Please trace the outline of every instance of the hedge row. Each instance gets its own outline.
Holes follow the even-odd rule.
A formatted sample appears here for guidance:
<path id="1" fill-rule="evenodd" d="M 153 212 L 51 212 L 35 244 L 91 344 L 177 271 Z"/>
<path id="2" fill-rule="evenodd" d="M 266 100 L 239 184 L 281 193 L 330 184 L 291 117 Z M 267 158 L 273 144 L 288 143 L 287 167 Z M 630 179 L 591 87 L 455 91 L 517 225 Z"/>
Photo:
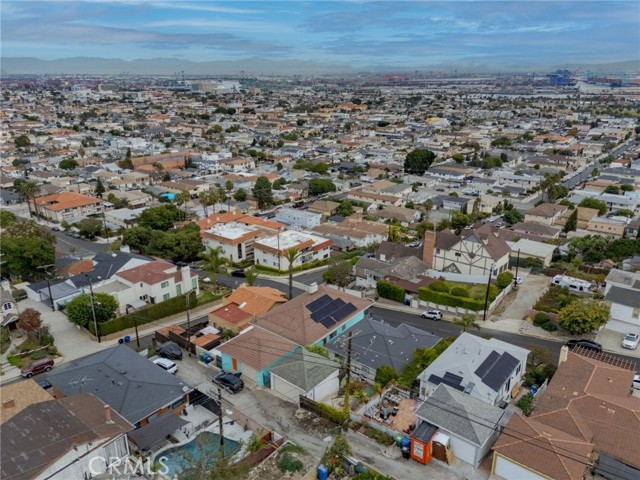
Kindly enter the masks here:
<path id="1" fill-rule="evenodd" d="M 484 300 L 481 300 L 470 298 L 457 297 L 448 293 L 434 291 L 427 288 L 421 288 L 419 291 L 419 298 L 424 301 L 446 306 L 459 307 L 475 311 L 480 311 L 484 309 Z"/>
<path id="2" fill-rule="evenodd" d="M 109 335 L 127 329 L 134 327 L 136 324 L 140 326 L 144 324 L 186 311 L 186 295 L 181 295 L 160 303 L 149 306 L 133 313 L 116 318 L 99 324 L 99 331 L 102 336 Z M 202 304 L 196 296 L 195 292 L 191 292 L 189 296 L 190 298 L 190 307 L 193 308 Z M 225 293 L 219 295 L 207 296 L 210 302 L 214 301 L 222 297 Z M 93 322 L 89 322 L 88 327 L 90 332 L 94 334 Z"/>
<path id="3" fill-rule="evenodd" d="M 305 271 L 314 268 L 327 265 L 329 264 L 329 259 L 323 259 L 306 263 L 303 265 L 295 267 L 293 270 L 294 274 L 296 272 Z M 283 270 L 280 270 L 277 268 L 259 264 L 255 264 L 256 271 L 271 272 L 278 274 L 288 274 L 288 263 L 285 259 L 282 263 Z"/>
<path id="4" fill-rule="evenodd" d="M 396 301 L 401 303 L 404 302 L 405 296 L 405 290 L 391 283 L 381 280 L 377 282 L 377 292 L 380 297 Z"/>

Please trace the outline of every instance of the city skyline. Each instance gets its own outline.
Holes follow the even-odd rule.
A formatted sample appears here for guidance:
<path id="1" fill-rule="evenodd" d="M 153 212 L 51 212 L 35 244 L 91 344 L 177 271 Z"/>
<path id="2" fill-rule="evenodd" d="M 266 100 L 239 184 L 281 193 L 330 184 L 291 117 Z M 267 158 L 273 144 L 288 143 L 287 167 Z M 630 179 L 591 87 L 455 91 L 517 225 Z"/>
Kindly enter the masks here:
<path id="1" fill-rule="evenodd" d="M 640 40 L 640 4 L 636 2 L 483 2 L 477 1 L 437 2 L 304 2 L 116 1 L 89 0 L 85 1 L 2 1 L 2 57 L 34 57 L 46 60 L 74 57 L 118 58 L 124 60 L 170 58 L 199 62 L 236 60 L 257 57 L 275 61 L 309 61 L 358 69 L 394 67 L 417 68 L 439 65 L 495 66 L 501 68 L 548 66 L 566 63 L 612 63 L 638 59 Z"/>

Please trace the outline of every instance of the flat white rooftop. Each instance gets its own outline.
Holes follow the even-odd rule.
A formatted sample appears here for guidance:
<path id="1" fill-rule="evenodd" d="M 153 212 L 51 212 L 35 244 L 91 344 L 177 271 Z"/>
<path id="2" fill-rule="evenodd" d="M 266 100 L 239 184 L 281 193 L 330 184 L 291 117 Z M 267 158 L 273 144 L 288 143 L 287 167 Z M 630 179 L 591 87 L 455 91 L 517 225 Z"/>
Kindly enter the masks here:
<path id="1" fill-rule="evenodd" d="M 297 246 L 302 243 L 311 240 L 315 244 L 313 245 L 328 241 L 325 238 L 304 232 L 294 231 L 289 230 L 276 235 L 261 239 L 254 243 L 254 248 L 259 248 L 260 245 L 276 249 L 285 250 Z"/>
<path id="2" fill-rule="evenodd" d="M 217 224 L 208 229 L 207 228 L 207 232 L 214 234 L 227 239 L 234 240 L 242 237 L 248 234 L 256 232 L 256 230 L 248 227 L 242 224 L 235 222 L 231 222 L 226 224 Z"/>

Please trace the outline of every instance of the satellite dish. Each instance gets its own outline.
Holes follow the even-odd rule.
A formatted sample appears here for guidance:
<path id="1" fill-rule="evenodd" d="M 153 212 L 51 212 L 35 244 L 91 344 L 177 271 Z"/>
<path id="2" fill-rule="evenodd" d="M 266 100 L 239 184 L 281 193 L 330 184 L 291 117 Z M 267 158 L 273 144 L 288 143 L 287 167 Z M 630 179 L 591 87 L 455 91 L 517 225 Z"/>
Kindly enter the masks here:
<path id="1" fill-rule="evenodd" d="M 185 394 L 186 393 L 191 389 L 189 387 L 185 385 L 186 386 L 183 386 L 182 390 Z"/>

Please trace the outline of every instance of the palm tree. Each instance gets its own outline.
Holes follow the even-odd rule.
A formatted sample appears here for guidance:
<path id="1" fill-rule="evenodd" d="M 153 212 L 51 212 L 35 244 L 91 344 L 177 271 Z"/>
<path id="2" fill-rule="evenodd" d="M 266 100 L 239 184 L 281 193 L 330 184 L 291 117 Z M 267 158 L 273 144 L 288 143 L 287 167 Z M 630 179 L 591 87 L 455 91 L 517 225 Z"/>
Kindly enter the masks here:
<path id="1" fill-rule="evenodd" d="M 30 216 L 32 216 L 32 212 L 31 207 L 29 203 L 30 199 L 32 201 L 37 215 L 38 210 L 35 198 L 42 192 L 39 186 L 35 181 L 29 180 L 21 184 L 19 188 L 19 193 L 27 199 Z"/>
<path id="2" fill-rule="evenodd" d="M 207 208 L 212 205 L 215 214 L 215 205 L 218 201 L 218 196 L 217 191 L 213 190 L 199 194 L 199 199 L 200 203 L 204 210 L 205 218 L 208 214 Z"/>
<path id="3" fill-rule="evenodd" d="M 291 247 L 285 251 L 284 257 L 289 263 L 289 300 L 293 299 L 293 270 L 295 261 L 300 257 L 301 253 L 297 248 Z"/>
<path id="4" fill-rule="evenodd" d="M 212 282 L 217 285 L 217 274 L 222 266 L 227 262 L 227 259 L 222 256 L 223 251 L 221 247 L 211 249 L 206 253 L 200 254 L 207 265 L 207 269 L 212 272 Z"/>
<path id="5" fill-rule="evenodd" d="M 246 279 L 249 286 L 254 286 L 256 280 L 259 274 L 254 267 L 247 269 L 245 272 Z"/>
<path id="6" fill-rule="evenodd" d="M 469 329 L 472 327 L 479 331 L 481 328 L 477 321 L 476 316 L 472 314 L 464 314 L 461 319 L 455 319 L 452 323 L 456 325 L 461 326 L 463 332 L 469 332 Z"/>
<path id="7" fill-rule="evenodd" d="M 186 204 L 191 198 L 191 197 L 189 193 L 185 191 L 181 191 L 175 195 L 174 200 L 178 205 L 182 205 L 184 209 L 184 218 L 186 221 L 187 215 Z"/>

